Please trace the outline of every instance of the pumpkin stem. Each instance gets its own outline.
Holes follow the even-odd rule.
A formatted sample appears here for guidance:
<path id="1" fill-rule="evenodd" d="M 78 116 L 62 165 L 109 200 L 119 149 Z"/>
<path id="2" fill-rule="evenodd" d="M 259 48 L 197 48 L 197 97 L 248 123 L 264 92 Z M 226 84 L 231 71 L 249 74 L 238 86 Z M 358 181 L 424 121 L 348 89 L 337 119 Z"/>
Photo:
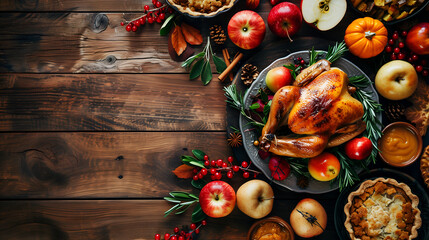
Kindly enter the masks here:
<path id="1" fill-rule="evenodd" d="M 373 38 L 371 37 L 373 37 L 377 34 L 375 33 L 370 31 L 366 31 L 368 32 L 365 32 L 365 37 L 370 40 Z"/>

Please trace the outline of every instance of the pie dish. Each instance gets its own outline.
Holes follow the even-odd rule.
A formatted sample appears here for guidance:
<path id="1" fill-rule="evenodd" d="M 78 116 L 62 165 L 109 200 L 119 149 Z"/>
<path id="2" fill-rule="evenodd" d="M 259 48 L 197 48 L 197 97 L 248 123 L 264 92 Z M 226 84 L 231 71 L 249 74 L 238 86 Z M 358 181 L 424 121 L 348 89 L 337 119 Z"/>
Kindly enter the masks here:
<path id="1" fill-rule="evenodd" d="M 223 12 L 229 9 L 234 5 L 237 0 L 167 0 L 167 3 L 178 11 L 186 14 L 193 17 L 211 17 L 215 16 L 219 13 Z"/>
<path id="2" fill-rule="evenodd" d="M 421 158 L 420 167 L 422 174 L 423 179 L 426 184 L 426 185 L 429 189 L 429 144 L 425 149 L 423 153 Z"/>
<path id="3" fill-rule="evenodd" d="M 376 178 L 378 179 L 364 181 L 356 191 L 350 193 L 348 197 L 348 201 L 344 208 L 346 216 L 346 220 L 344 224 L 352 240 L 409 240 L 417 238 L 417 231 L 422 224 L 420 211 L 417 207 L 419 203 L 419 198 L 411 192 L 411 189 L 405 183 L 399 183 L 395 180 L 391 178 Z"/>

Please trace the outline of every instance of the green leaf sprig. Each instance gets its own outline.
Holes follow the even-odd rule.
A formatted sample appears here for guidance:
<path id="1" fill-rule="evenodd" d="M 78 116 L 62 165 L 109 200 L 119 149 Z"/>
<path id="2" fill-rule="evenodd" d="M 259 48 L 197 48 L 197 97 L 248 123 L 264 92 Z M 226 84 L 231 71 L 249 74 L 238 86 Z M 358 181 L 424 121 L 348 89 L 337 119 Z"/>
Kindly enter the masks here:
<path id="1" fill-rule="evenodd" d="M 188 58 L 181 66 L 185 68 L 190 69 L 190 79 L 194 79 L 200 76 L 203 83 L 205 85 L 209 84 L 212 79 L 212 73 L 210 63 L 211 58 L 218 73 L 222 73 L 227 67 L 224 61 L 220 58 L 216 56 L 213 52 L 210 41 L 210 38 L 208 37 L 207 43 L 202 52 L 196 54 Z"/>
<path id="2" fill-rule="evenodd" d="M 169 202 L 174 203 L 176 204 L 168 210 L 164 212 L 164 217 L 166 217 L 170 214 L 174 212 L 177 215 L 181 214 L 185 212 L 195 203 L 197 204 L 194 209 L 192 215 L 192 222 L 199 222 L 208 217 L 207 216 L 204 212 L 203 212 L 199 203 L 199 199 L 196 195 L 189 193 L 178 191 L 174 191 L 169 193 L 170 197 L 164 197 L 164 201 L 165 200 Z"/>
<path id="3" fill-rule="evenodd" d="M 176 16 L 175 13 L 174 13 L 165 19 L 165 20 L 160 29 L 160 35 L 162 36 L 166 36 L 171 30 L 171 29 L 174 25 L 174 21 Z"/>
<path id="4" fill-rule="evenodd" d="M 230 86 L 224 87 L 225 95 L 227 99 L 226 102 L 232 107 L 238 110 L 245 117 L 249 120 L 249 124 L 250 124 L 257 127 L 262 129 L 263 128 L 265 124 L 255 120 L 249 115 L 244 107 L 244 103 L 243 96 L 238 91 L 235 84 L 231 84 Z M 264 114 L 265 112 L 265 106 L 264 108 Z"/>
<path id="5" fill-rule="evenodd" d="M 377 154 L 379 150 L 376 144 L 378 140 L 382 135 L 381 129 L 384 127 L 377 117 L 378 114 L 383 111 L 382 105 L 378 103 L 372 99 L 370 94 L 363 89 L 372 84 L 370 80 L 364 76 L 360 76 L 354 76 L 349 78 L 349 83 L 353 86 L 357 88 L 356 92 L 354 93 L 354 97 L 360 101 L 363 105 L 364 111 L 363 120 L 366 124 L 366 129 L 363 135 L 372 141 L 373 149 L 370 155 L 365 161 L 365 166 L 372 162 L 375 163 L 376 161 Z"/>

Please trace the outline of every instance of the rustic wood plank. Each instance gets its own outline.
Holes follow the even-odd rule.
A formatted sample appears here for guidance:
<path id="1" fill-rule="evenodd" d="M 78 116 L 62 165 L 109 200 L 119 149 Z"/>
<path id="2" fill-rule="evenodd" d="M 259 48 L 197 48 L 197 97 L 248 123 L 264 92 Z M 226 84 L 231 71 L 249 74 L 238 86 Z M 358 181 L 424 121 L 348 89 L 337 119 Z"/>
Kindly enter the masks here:
<path id="1" fill-rule="evenodd" d="M 120 24 L 123 19 L 123 15 L 119 13 L 101 13 L 49 12 L 31 13 L 5 13 L 0 15 L 0 72 L 30 72 L 45 73 L 49 72 L 74 73 L 105 73 L 109 72 L 122 73 L 183 73 L 187 71 L 180 67 L 180 63 L 172 61 L 168 53 L 168 44 L 167 37 L 159 35 L 160 24 L 146 25 L 136 33 L 126 31 Z M 338 41 L 342 40 L 345 28 L 355 15 L 351 12 L 339 27 L 327 32 L 320 32 L 304 23 L 298 35 L 294 36 L 295 42 L 289 44 L 297 44 L 299 37 L 306 36 L 320 37 Z M 242 7 L 237 5 L 233 10 L 213 19 L 193 19 L 185 18 L 185 20 L 201 29 L 204 36 L 208 36 L 208 28 L 214 24 L 222 24 L 225 28 L 229 18 Z M 262 46 L 252 51 L 247 51 L 246 57 L 260 50 L 266 45 L 274 41 L 288 41 L 274 36 L 267 26 L 267 33 Z M 258 11 L 265 20 L 272 6 L 267 2 L 263 2 Z M 228 41 L 227 46 L 233 52 L 237 51 L 234 45 Z M 198 46 L 195 51 L 201 50 L 202 46 Z M 136 15 L 131 14 L 126 17 L 131 18 Z M 278 49 L 287 53 L 286 49 Z M 15 22 L 21 24 L 9 24 Z"/>
<path id="2" fill-rule="evenodd" d="M 124 1 L 106 0 L 101 5 L 99 1 L 75 0 L 45 0 L 41 1 L 23 0 L 2 0 L 0 3 L 0 11 L 135 11 L 142 10 L 144 5 L 148 5 L 152 6 L 152 2 L 149 0 L 128 0 Z"/>
<path id="3" fill-rule="evenodd" d="M 51 201 L 0 201 L 0 239 L 152 239 L 156 233 L 173 233 L 174 226 L 190 225 L 190 212 L 183 215 L 163 217 L 163 213 L 172 205 L 162 200 L 95 200 L 87 201 L 83 200 L 67 201 L 49 200 Z M 207 225 L 201 229 L 199 239 L 211 240 L 218 239 L 246 239 L 247 231 L 256 220 L 247 217 L 236 208 L 231 214 L 224 218 L 216 219 L 210 218 Z M 323 234 L 311 239 L 338 240 L 335 230 L 333 212 L 335 201 L 322 203 L 328 212 L 328 223 L 327 228 Z M 271 214 L 282 218 L 289 222 L 289 214 L 299 200 L 276 200 Z"/>
<path id="4" fill-rule="evenodd" d="M 97 130 L 182 131 L 206 130 L 211 131 L 224 131 L 226 127 L 225 118 L 226 106 L 222 85 L 216 78 L 207 86 L 203 86 L 200 80 L 190 81 L 186 74 L 146 74 L 142 75 L 134 74 L 54 74 L 2 74 L 0 78 L 0 131 L 46 131 Z"/>
<path id="5" fill-rule="evenodd" d="M 180 155 L 191 155 L 191 149 L 201 149 L 211 156 L 225 159 L 232 154 L 227 144 L 225 133 L 163 132 L 146 132 L 132 133 L 124 132 L 96 133 L 0 133 L 0 198 L 104 198 L 131 197 L 150 198 L 167 196 L 169 191 L 193 189 L 189 180 L 179 179 L 170 171 L 181 165 Z"/>

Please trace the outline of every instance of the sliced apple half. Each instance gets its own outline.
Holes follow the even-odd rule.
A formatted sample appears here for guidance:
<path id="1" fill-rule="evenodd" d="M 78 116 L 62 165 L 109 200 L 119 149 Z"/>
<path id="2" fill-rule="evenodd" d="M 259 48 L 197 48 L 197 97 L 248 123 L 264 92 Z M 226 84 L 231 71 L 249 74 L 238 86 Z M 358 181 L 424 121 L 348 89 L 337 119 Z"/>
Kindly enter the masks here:
<path id="1" fill-rule="evenodd" d="M 304 21 L 312 25 L 321 31 L 325 31 L 329 30 L 333 28 L 341 21 L 345 14 L 347 9 L 347 4 L 346 0 L 302 0 L 301 5 L 301 9 Z"/>

